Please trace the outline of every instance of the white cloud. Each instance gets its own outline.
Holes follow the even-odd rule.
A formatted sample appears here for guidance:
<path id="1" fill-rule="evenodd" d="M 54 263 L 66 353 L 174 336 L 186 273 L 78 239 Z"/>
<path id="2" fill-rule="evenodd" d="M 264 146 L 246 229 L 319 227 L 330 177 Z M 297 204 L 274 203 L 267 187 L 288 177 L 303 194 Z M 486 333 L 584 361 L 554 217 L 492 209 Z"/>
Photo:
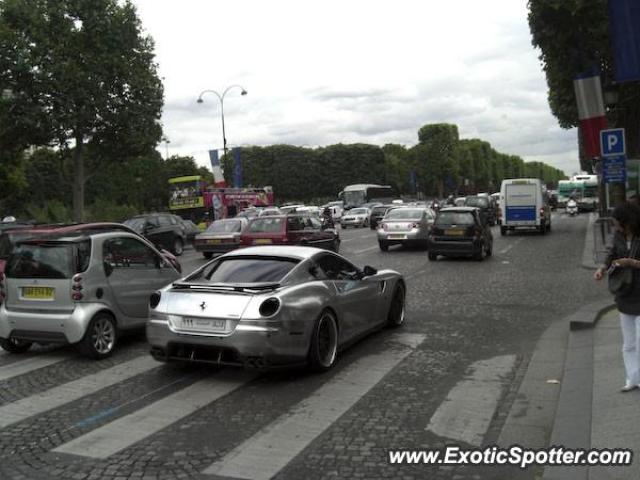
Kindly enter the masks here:
<path id="1" fill-rule="evenodd" d="M 372 1 L 216 0 L 190 0 L 176 1 L 135 0 L 144 28 L 156 41 L 157 60 L 164 80 L 166 101 L 163 117 L 170 153 L 193 154 L 202 165 L 208 163 L 207 149 L 223 147 L 219 100 L 209 95 L 201 106 L 194 103 L 200 91 L 207 89 L 224 90 L 228 85 L 241 84 L 250 94 L 241 97 L 239 88 L 231 90 L 225 98 L 225 122 L 228 145 L 264 145 L 282 143 L 311 146 L 355 142 L 416 144 L 418 129 L 427 122 L 456 122 L 463 138 L 479 137 L 490 142 L 497 150 L 522 156 L 526 160 L 542 160 L 570 173 L 579 167 L 575 131 L 562 131 L 548 109 L 546 83 L 528 31 L 526 0 L 422 0 Z"/>

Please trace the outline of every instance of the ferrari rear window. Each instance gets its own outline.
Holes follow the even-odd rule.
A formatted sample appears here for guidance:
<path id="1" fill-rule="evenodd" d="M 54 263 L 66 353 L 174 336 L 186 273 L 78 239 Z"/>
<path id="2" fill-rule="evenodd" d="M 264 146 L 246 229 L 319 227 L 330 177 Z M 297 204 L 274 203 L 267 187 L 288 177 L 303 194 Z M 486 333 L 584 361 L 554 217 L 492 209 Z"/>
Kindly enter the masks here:
<path id="1" fill-rule="evenodd" d="M 238 258 L 228 258 L 215 262 L 204 269 L 187 278 L 187 282 L 219 284 L 223 283 L 236 284 L 272 282 L 276 283 L 281 281 L 297 264 L 298 260 L 285 258 L 265 257 L 242 257 Z"/>

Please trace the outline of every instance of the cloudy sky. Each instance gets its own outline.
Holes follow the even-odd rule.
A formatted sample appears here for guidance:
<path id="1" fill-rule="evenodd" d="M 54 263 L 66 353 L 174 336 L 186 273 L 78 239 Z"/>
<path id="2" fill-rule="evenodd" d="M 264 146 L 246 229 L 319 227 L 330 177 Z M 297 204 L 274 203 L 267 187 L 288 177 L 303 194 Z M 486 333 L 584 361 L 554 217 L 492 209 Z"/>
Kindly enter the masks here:
<path id="1" fill-rule="evenodd" d="M 528 161 L 541 160 L 572 174 L 578 167 L 576 131 L 560 129 L 547 104 L 547 88 L 536 50 L 532 48 L 527 22 L 526 0 L 322 0 L 163 0 L 134 0 L 146 32 L 155 39 L 158 64 L 165 88 L 164 129 L 169 141 L 169 154 L 193 155 L 202 166 L 208 164 L 208 149 L 223 148 L 219 101 L 213 94 L 205 95 L 203 104 L 195 103 L 199 93 L 207 88 L 221 93 L 231 85 L 242 85 L 249 93 L 241 97 L 239 88 L 232 88 L 224 98 L 227 146 L 285 144 L 313 147 L 338 143 L 398 143 L 410 146 L 417 144 L 417 130 L 426 123 L 444 122 L 457 124 L 462 138 L 482 138 L 500 152 L 519 155 Z M 165 144 L 158 148 L 165 155 Z"/>

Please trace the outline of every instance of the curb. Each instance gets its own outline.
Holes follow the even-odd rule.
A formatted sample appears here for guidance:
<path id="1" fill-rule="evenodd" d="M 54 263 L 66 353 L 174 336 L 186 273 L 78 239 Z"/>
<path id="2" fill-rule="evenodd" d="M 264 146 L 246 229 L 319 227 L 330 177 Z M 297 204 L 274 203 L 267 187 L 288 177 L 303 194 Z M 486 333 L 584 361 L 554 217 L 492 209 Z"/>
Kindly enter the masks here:
<path id="1" fill-rule="evenodd" d="M 587 449 L 591 447 L 592 410 L 593 395 L 594 327 L 600 318 L 616 307 L 609 301 L 601 301 L 586 305 L 566 318 L 569 324 L 569 338 L 562 382 L 549 446 L 561 446 L 574 449 L 580 448 Z M 556 467 L 545 467 L 543 480 L 587 480 L 589 476 L 589 467 Z"/>
<path id="2" fill-rule="evenodd" d="M 596 213 L 589 213 L 589 219 L 586 231 L 585 238 L 583 253 L 582 258 L 582 267 L 591 270 L 595 270 L 599 267 L 597 266 L 594 260 L 594 247 L 593 227 L 595 223 L 596 217 Z"/>

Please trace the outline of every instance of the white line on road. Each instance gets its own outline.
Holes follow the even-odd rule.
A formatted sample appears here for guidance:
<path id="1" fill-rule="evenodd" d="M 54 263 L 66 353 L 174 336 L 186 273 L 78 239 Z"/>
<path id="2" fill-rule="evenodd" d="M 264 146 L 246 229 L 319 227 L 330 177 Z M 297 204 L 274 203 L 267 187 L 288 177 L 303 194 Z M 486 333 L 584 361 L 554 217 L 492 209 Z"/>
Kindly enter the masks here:
<path id="1" fill-rule="evenodd" d="M 458 383 L 449 393 L 447 397 L 433 415 L 426 429 L 440 436 L 463 442 L 479 447 L 490 424 L 502 392 L 502 385 L 505 377 L 514 369 L 516 355 L 505 355 L 486 360 L 475 362 L 470 368 L 471 372 L 468 377 Z"/>
<path id="2" fill-rule="evenodd" d="M 522 238 L 515 240 L 514 243 L 513 243 L 509 245 L 504 249 L 498 252 L 500 255 L 508 253 L 513 247 L 520 243 L 523 239 L 524 238 Z"/>
<path id="3" fill-rule="evenodd" d="M 379 249 L 379 246 L 375 246 L 364 249 L 356 251 L 352 254 L 357 255 L 358 255 L 372 251 Z"/>
<path id="4" fill-rule="evenodd" d="M 20 361 L 19 361 L 0 367 L 0 381 L 6 380 L 10 378 L 30 372 L 65 360 L 67 357 L 56 355 L 39 355 Z"/>
<path id="5" fill-rule="evenodd" d="M 150 436 L 237 389 L 255 378 L 256 374 L 239 372 L 235 369 L 230 369 L 219 374 L 193 384 L 175 393 L 153 403 L 133 413 L 120 418 L 54 449 L 57 452 L 102 459 L 106 458 Z"/>
<path id="6" fill-rule="evenodd" d="M 347 367 L 318 389 L 312 395 L 295 406 L 291 412 L 283 415 L 206 469 L 203 473 L 252 480 L 267 480 L 274 476 L 347 411 L 424 340 L 425 335 L 402 334 L 392 337 L 399 345 L 387 348 L 382 353 L 366 356 Z"/>
<path id="7" fill-rule="evenodd" d="M 66 383 L 42 392 L 5 405 L 0 408 L 0 428 L 8 426 L 28 418 L 48 411 L 85 396 L 96 392 L 102 389 L 118 383 L 161 365 L 150 356 L 146 355 L 106 369 L 98 373 Z"/>

